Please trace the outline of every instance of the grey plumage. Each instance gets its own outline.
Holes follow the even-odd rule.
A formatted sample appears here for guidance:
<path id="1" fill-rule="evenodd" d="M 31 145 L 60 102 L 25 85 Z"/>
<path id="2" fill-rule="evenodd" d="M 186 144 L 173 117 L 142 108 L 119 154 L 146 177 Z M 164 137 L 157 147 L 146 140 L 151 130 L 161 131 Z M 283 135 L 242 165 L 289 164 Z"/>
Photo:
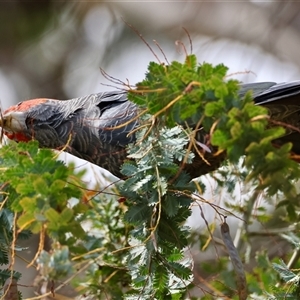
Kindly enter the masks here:
<path id="1" fill-rule="evenodd" d="M 40 146 L 55 149 L 64 149 L 74 155 L 89 161 L 106 169 L 116 176 L 121 177 L 120 168 L 126 157 L 126 146 L 131 142 L 135 141 L 135 134 L 128 134 L 139 125 L 136 118 L 138 111 L 137 106 L 128 100 L 126 92 L 117 91 L 94 94 L 83 97 L 63 101 L 47 99 L 37 99 L 22 102 L 4 112 L 3 125 L 4 132 L 9 137 L 18 141 L 35 139 L 39 141 Z M 239 93 L 242 98 L 249 89 L 253 91 L 254 100 L 257 105 L 262 105 L 267 108 L 272 118 L 292 125 L 298 128 L 300 127 L 300 81 L 280 84 L 272 82 L 257 83 L 241 85 Z M 192 164 L 186 165 L 185 169 L 193 178 L 214 170 L 218 167 L 225 157 L 224 153 L 218 156 L 213 153 L 214 147 L 211 154 L 207 150 L 204 157 L 209 161 L 210 165 L 204 162 L 202 158 L 197 155 Z M 300 135 L 298 131 L 289 130 L 286 135 L 275 142 L 281 144 L 290 140 L 293 144 L 293 151 L 300 154 Z M 201 143 L 205 133 L 201 132 L 197 135 Z M 201 151 L 205 150 L 198 144 Z"/>

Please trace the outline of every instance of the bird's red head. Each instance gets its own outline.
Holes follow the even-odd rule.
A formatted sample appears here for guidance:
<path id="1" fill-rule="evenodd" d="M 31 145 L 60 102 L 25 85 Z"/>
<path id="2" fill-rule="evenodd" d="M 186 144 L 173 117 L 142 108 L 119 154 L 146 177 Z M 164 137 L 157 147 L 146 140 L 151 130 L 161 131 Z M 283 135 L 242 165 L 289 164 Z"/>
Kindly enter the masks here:
<path id="1" fill-rule="evenodd" d="M 26 142 L 30 140 L 29 136 L 25 132 L 27 128 L 26 124 L 26 120 L 30 111 L 37 106 L 47 101 L 47 99 L 41 98 L 37 99 L 34 99 L 21 102 L 16 105 L 10 107 L 6 110 L 4 112 L 2 119 L 0 119 L 0 124 L 3 130 L 3 132 L 9 139 L 21 142 L 21 141 Z"/>
<path id="2" fill-rule="evenodd" d="M 3 117 L 9 113 L 12 112 L 28 112 L 31 108 L 35 107 L 40 104 L 44 103 L 48 100 L 44 98 L 37 98 L 39 99 L 34 99 L 21 102 L 15 105 L 10 107 L 6 110 L 5 109 Z"/>

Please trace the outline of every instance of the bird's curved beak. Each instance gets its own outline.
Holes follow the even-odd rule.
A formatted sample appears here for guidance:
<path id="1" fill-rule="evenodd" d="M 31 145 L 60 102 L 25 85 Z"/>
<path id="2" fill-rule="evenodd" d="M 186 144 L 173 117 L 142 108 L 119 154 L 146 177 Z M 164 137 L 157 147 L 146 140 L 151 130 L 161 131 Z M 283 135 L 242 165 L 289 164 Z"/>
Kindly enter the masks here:
<path id="1" fill-rule="evenodd" d="M 25 128 L 25 122 L 26 118 L 24 113 L 22 112 L 9 112 L 0 117 L 0 126 L 4 131 L 6 133 L 11 133 L 23 131 Z"/>

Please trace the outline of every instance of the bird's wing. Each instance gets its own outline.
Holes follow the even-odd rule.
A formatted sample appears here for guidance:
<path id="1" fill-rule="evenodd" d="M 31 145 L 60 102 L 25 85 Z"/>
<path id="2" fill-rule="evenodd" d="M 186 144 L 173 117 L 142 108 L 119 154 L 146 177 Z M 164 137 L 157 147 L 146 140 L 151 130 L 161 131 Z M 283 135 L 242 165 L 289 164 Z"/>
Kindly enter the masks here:
<path id="1" fill-rule="evenodd" d="M 299 127 L 300 125 L 300 81 L 293 81 L 295 82 L 283 83 L 277 84 L 273 82 L 254 83 L 241 85 L 241 88 L 239 94 L 241 96 L 245 95 L 246 91 L 252 90 L 254 100 L 257 105 L 261 105 L 267 108 L 272 119 L 287 123 L 294 126 Z"/>
<path id="2" fill-rule="evenodd" d="M 125 146 L 129 143 L 134 141 L 135 138 L 134 135 L 128 135 L 132 130 L 138 126 L 138 120 L 135 118 L 137 114 L 137 108 L 135 104 L 127 100 L 127 93 L 121 92 L 108 92 L 104 93 L 97 94 L 97 99 L 98 103 L 97 106 L 100 110 L 100 118 L 97 120 L 95 125 L 97 126 L 100 139 L 104 142 L 120 146 Z"/>
<path id="3" fill-rule="evenodd" d="M 252 91 L 253 98 L 255 98 L 264 92 L 268 90 L 273 86 L 277 84 L 274 82 L 259 82 L 257 83 L 242 84 L 241 83 L 240 88 L 238 93 L 241 98 L 245 96 L 245 95 L 248 91 Z"/>
<path id="4" fill-rule="evenodd" d="M 289 98 L 289 104 L 294 104 L 300 106 L 300 98 L 296 97 L 300 95 L 300 81 L 294 81 L 287 83 L 282 83 L 278 84 L 274 82 L 262 82 L 258 83 L 242 84 L 239 92 L 239 96 L 242 97 L 250 90 L 252 91 L 254 100 L 256 104 L 262 105 L 273 104 L 275 101 L 279 104 L 286 104 L 283 102 L 278 102 L 276 101 L 283 100 Z M 298 99 L 292 102 L 291 103 L 291 99 L 295 99 L 293 98 Z"/>
<path id="5" fill-rule="evenodd" d="M 300 81 L 293 81 L 295 82 L 283 83 L 278 84 L 273 82 L 267 82 L 247 84 L 241 85 L 240 96 L 243 96 L 248 90 L 252 90 L 255 103 L 263 106 L 268 109 L 270 117 L 274 121 L 278 121 L 274 124 L 282 124 L 286 130 L 285 135 L 275 141 L 276 143 L 281 144 L 288 142 L 292 142 L 293 146 L 292 151 L 300 155 L 300 134 L 298 129 L 300 129 Z M 284 126 L 285 124 L 289 126 Z"/>

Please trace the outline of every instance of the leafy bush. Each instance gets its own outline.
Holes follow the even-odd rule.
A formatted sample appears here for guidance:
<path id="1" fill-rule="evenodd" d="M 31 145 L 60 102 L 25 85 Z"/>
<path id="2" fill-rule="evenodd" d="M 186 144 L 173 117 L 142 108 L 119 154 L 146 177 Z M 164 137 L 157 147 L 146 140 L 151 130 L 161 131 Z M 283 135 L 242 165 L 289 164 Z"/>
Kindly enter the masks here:
<path id="1" fill-rule="evenodd" d="M 299 195 L 294 181 L 300 176 L 298 164 L 290 159 L 290 144 L 275 148 L 271 141 L 285 133 L 282 127 L 269 127 L 266 108 L 254 105 L 250 91 L 241 99 L 239 95 L 239 82 L 227 78 L 227 68 L 223 65 L 198 64 L 195 55 L 188 55 L 184 63 L 174 62 L 168 65 L 150 63 L 145 80 L 137 85 L 137 90 L 129 90 L 129 99 L 139 105 L 141 125 L 136 132 L 137 142 L 128 147 L 128 160 L 122 167 L 122 173 L 129 178 L 108 194 L 101 193 L 90 198 L 81 179 L 83 172 L 75 172 L 72 165 L 67 166 L 57 160 L 54 152 L 39 148 L 36 142 L 6 145 L 0 149 L 1 214 L 0 221 L 2 230 L 0 235 L 1 251 L 0 264 L 7 264 L 11 257 L 11 268 L 0 272 L 0 279 L 2 286 L 10 277 L 20 281 L 21 274 L 14 271 L 14 257 L 18 248 L 18 239 L 29 237 L 29 232 L 39 233 L 41 241 L 36 257 L 42 281 L 72 281 L 86 297 L 101 299 L 187 299 L 193 287 L 202 292 L 202 299 L 214 299 L 221 297 L 228 299 L 246 299 L 248 294 L 254 299 L 283 299 L 289 295 L 296 296 L 299 290 L 297 273 L 281 262 L 272 265 L 266 253 L 257 251 L 257 266 L 245 274 L 240 256 L 242 245 L 250 246 L 250 232 L 248 226 L 253 220 L 252 212 L 261 193 L 268 197 L 281 195 L 284 200 L 277 205 L 286 207 L 287 214 L 281 217 L 289 224 L 298 220 Z M 186 250 L 195 238 L 185 224 L 191 213 L 191 205 L 210 205 L 219 217 L 224 248 L 229 255 L 217 259 L 209 266 L 202 262 L 196 266 Z M 193 164 L 196 156 L 204 165 L 213 166 L 215 159 L 223 159 L 230 166 L 212 174 L 220 185 L 232 191 L 233 183 L 241 180 L 252 187 L 253 193 L 242 206 L 232 206 L 226 209 L 203 199 L 202 195 L 207 187 L 202 177 L 192 181 L 185 165 Z M 234 248 L 225 216 L 233 217 L 235 213 L 241 213 L 245 223 L 240 227 L 238 245 Z M 213 238 L 214 225 L 208 224 L 202 210 L 202 217 L 207 225 L 207 232 L 197 236 L 201 249 L 205 249 Z M 198 267 L 212 276 L 202 281 L 202 285 L 193 284 L 193 270 Z M 51 252 L 43 251 L 43 242 L 47 234 L 53 241 Z M 50 287 L 49 295 L 59 290 L 62 284 Z M 289 237 L 298 249 L 297 236 Z M 285 286 L 275 271 L 290 285 Z M 243 156 L 243 168 L 237 165 Z M 262 208 L 261 220 L 267 212 Z M 204 139 L 206 143 L 199 142 L 198 138 Z M 230 258 L 234 268 L 230 268 Z M 71 198 L 78 199 L 70 203 Z M 89 229 L 84 228 L 87 222 Z"/>

